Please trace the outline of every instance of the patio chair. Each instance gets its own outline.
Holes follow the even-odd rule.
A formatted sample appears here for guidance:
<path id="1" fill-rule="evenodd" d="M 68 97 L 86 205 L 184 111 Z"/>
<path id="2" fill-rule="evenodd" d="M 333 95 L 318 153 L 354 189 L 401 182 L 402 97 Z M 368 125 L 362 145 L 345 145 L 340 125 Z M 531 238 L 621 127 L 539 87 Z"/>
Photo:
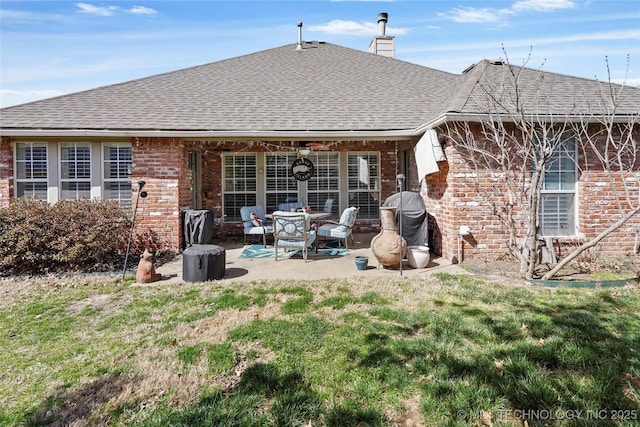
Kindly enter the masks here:
<path id="1" fill-rule="evenodd" d="M 244 206 L 240 208 L 240 213 L 244 229 L 244 244 L 246 244 L 247 235 L 262 235 L 263 245 L 266 246 L 266 238 L 267 234 L 271 234 L 273 232 L 273 228 L 271 224 L 267 223 L 265 212 L 263 207 L 259 205 L 254 206 Z"/>
<path id="2" fill-rule="evenodd" d="M 325 204 L 323 210 L 323 212 L 327 213 L 332 214 L 333 205 L 334 199 L 328 198 L 330 199 L 326 199 Z"/>
<path id="3" fill-rule="evenodd" d="M 308 248 L 316 241 L 316 230 L 311 228 L 310 219 L 310 214 L 304 213 L 281 211 L 277 211 L 272 214 L 273 222 L 273 228 L 275 255 L 275 260 L 277 261 L 280 248 L 291 249 L 301 249 L 303 252 L 303 258 L 307 263 Z"/>
<path id="4" fill-rule="evenodd" d="M 300 202 L 287 202 L 285 203 L 280 203 L 278 206 L 278 211 L 286 211 L 288 212 L 292 210 L 297 210 L 304 207 L 306 203 Z"/>
<path id="5" fill-rule="evenodd" d="M 322 240 L 337 240 L 340 245 L 340 240 L 344 240 L 345 247 L 349 250 L 347 239 L 350 235 L 353 244 L 355 244 L 352 233 L 352 230 L 356 220 L 359 208 L 355 207 L 348 207 L 342 213 L 339 222 L 332 221 L 328 221 L 320 226 L 317 231 L 318 237 L 318 241 Z M 316 243 L 316 251 L 318 246 Z"/>

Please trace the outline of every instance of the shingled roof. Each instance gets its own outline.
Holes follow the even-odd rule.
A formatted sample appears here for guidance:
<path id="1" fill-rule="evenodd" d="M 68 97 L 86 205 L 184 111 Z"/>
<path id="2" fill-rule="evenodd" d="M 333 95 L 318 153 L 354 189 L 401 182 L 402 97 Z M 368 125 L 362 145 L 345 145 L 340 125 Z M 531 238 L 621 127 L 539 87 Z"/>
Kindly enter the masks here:
<path id="1" fill-rule="evenodd" d="M 468 69 L 461 75 L 457 88 L 444 110 L 448 113 L 462 113 L 468 115 L 484 114 L 488 112 L 508 114 L 515 111 L 514 105 L 517 103 L 524 113 L 537 116 L 552 116 L 561 117 L 601 115 L 608 112 L 621 116 L 637 116 L 640 111 L 640 88 L 619 85 L 516 66 L 498 61 L 484 60 Z M 614 110 L 610 91 L 616 93 L 617 103 Z"/>
<path id="2" fill-rule="evenodd" d="M 204 65 L 7 108 L 0 110 L 1 133 L 29 132 L 65 134 L 109 133 L 125 135 L 161 134 L 222 136 L 227 135 L 275 136 L 297 134 L 346 136 L 359 133 L 369 135 L 415 135 L 427 125 L 449 113 L 472 114 L 484 112 L 485 88 L 497 85 L 504 80 L 504 67 L 485 60 L 462 74 L 453 74 L 366 52 L 321 42 L 304 42 L 302 51 L 292 44 Z M 586 99 L 599 94 L 600 82 L 531 70 L 524 70 L 523 82 L 529 82 L 526 90 L 542 86 L 550 96 L 546 108 L 551 112 L 585 111 Z M 627 88 L 626 112 L 636 112 L 640 103 L 640 88 Z M 541 108 L 536 102 L 531 108 Z"/>
<path id="3" fill-rule="evenodd" d="M 58 129 L 94 129 L 156 131 L 231 131 L 270 132 L 293 131 L 377 131 L 414 129 L 438 111 L 457 79 L 456 75 L 369 53 L 327 43 L 305 42 L 303 50 L 296 50 L 296 43 L 243 56 L 164 74 L 3 109 L 1 122 L 3 128 Z"/>

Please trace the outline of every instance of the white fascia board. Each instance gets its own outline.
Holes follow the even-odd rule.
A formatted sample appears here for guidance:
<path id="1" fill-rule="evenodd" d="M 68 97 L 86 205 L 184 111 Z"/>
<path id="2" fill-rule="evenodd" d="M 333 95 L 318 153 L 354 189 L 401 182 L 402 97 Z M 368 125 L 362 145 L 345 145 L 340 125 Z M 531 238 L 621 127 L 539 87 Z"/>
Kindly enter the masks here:
<path id="1" fill-rule="evenodd" d="M 604 120 L 616 123 L 638 123 L 639 115 L 623 115 L 611 117 L 606 116 L 586 115 L 528 115 L 525 120 L 538 123 L 600 123 Z M 516 119 L 521 119 L 513 115 L 497 114 L 475 114 L 453 113 L 444 113 L 425 123 L 413 130 L 413 135 L 421 135 L 428 129 L 437 127 L 447 122 L 465 121 L 468 122 L 482 122 L 493 121 L 499 118 L 506 122 L 512 122 Z"/>
<path id="2" fill-rule="evenodd" d="M 184 131 L 104 130 L 80 129 L 17 129 L 5 128 L 0 130 L 0 136 L 67 137 L 179 137 L 187 139 L 219 138 L 224 139 L 246 139 L 299 140 L 312 139 L 316 140 L 357 139 L 412 139 L 415 135 L 414 130 L 401 130 L 325 131 Z"/>

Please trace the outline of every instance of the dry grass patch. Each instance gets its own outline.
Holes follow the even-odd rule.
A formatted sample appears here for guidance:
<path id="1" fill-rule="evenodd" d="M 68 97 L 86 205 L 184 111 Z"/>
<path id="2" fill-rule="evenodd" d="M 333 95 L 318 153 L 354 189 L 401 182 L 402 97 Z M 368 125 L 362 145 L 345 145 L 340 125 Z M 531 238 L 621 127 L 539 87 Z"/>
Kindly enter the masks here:
<path id="1" fill-rule="evenodd" d="M 203 318 L 192 323 L 186 323 L 178 325 L 175 331 L 175 340 L 182 345 L 192 345 L 204 342 L 211 343 L 218 343 L 226 341 L 228 332 L 231 330 L 247 324 L 257 319 L 266 319 L 280 315 L 281 304 L 277 303 L 270 303 L 263 307 L 252 304 L 248 308 L 243 310 L 235 309 L 227 309 L 216 312 L 212 317 Z"/>

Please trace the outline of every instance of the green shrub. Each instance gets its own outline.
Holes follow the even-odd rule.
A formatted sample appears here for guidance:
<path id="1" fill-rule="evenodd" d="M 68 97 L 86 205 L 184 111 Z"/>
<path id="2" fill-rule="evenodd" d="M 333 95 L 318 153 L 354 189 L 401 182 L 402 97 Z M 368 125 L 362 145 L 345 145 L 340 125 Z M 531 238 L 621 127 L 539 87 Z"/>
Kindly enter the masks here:
<path id="1" fill-rule="evenodd" d="M 105 202 L 87 199 L 73 200 L 64 200 L 52 205 L 32 198 L 19 198 L 12 201 L 8 207 L 0 208 L 0 275 L 25 274 L 38 274 L 71 270 L 78 271 L 90 271 L 109 270 L 122 265 L 125 256 L 131 225 L 131 210 L 122 208 L 115 202 Z M 141 253 L 145 247 L 155 251 L 159 246 L 157 237 L 150 231 L 136 233 L 133 239 L 130 254 Z"/>

